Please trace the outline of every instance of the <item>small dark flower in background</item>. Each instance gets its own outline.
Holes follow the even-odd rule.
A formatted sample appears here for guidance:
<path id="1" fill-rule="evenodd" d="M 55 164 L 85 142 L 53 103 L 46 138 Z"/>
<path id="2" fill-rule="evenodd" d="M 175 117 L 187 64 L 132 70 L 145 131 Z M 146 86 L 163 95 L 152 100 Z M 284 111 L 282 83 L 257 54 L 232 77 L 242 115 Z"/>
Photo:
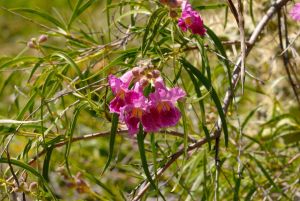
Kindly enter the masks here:
<path id="1" fill-rule="evenodd" d="M 184 1 L 182 4 L 182 14 L 178 21 L 178 25 L 183 31 L 187 31 L 189 29 L 193 34 L 197 34 L 201 36 L 204 36 L 206 32 L 206 30 L 204 27 L 203 21 L 197 11 L 193 10 L 191 5 L 188 1 Z"/>

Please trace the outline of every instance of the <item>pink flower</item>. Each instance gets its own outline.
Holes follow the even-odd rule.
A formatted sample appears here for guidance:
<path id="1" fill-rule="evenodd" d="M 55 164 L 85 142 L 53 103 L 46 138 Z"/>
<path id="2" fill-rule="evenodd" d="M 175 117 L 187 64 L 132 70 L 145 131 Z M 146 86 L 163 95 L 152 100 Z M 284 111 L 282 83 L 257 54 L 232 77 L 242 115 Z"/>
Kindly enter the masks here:
<path id="1" fill-rule="evenodd" d="M 290 16 L 296 21 L 300 21 L 300 3 L 296 3 L 295 5 L 290 12 Z"/>
<path id="2" fill-rule="evenodd" d="M 178 25 L 183 31 L 187 31 L 187 29 L 192 30 L 190 31 L 194 34 L 197 34 L 201 36 L 204 36 L 206 32 L 206 30 L 204 27 L 203 21 L 200 16 L 197 12 L 193 10 L 190 3 L 186 1 L 183 1 L 182 6 L 182 14 L 178 21 Z"/>
<path id="3" fill-rule="evenodd" d="M 121 108 L 120 113 L 120 121 L 125 122 L 126 126 L 128 127 L 128 131 L 130 135 L 136 134 L 138 132 L 139 124 L 141 121 L 143 115 L 144 115 L 146 107 L 147 107 L 147 101 L 145 97 L 140 94 L 141 96 L 137 99 L 129 104 L 128 104 Z"/>
<path id="4" fill-rule="evenodd" d="M 157 70 L 152 71 L 149 77 L 137 74 L 136 70 L 133 70 L 126 73 L 119 78 L 112 75 L 109 76 L 109 84 L 115 96 L 113 100 L 109 104 L 110 112 L 119 114 L 120 121 L 125 123 L 128 128 L 128 132 L 132 135 L 138 132 L 140 122 L 146 132 L 156 132 L 163 128 L 176 125 L 181 117 L 181 112 L 174 106 L 178 100 L 186 95 L 184 91 L 177 87 L 171 89 L 167 89 L 162 78 Z M 155 88 L 153 92 L 146 96 L 142 93 L 147 86 Z M 128 90 L 129 84 L 133 84 L 132 88 Z"/>
<path id="5" fill-rule="evenodd" d="M 155 91 L 149 95 L 150 102 L 148 107 L 145 113 L 142 117 L 142 121 L 145 131 L 152 132 L 159 130 L 159 128 L 163 128 L 171 126 L 175 126 L 178 122 L 181 116 L 180 112 L 175 106 L 176 101 L 186 95 L 182 89 L 176 87 L 169 90 L 160 82 L 155 82 Z"/>
<path id="6" fill-rule="evenodd" d="M 111 101 L 109 106 L 110 110 L 110 112 L 120 114 L 120 108 L 124 107 L 126 104 L 130 104 L 140 97 L 141 96 L 140 93 L 137 92 L 132 90 L 129 90 L 128 87 L 131 81 L 129 78 L 128 74 L 125 73 L 124 76 L 125 74 L 124 78 L 123 75 L 120 79 L 112 75 L 109 76 L 109 84 L 115 96 L 115 98 Z M 124 80 L 125 82 L 121 81 Z"/>

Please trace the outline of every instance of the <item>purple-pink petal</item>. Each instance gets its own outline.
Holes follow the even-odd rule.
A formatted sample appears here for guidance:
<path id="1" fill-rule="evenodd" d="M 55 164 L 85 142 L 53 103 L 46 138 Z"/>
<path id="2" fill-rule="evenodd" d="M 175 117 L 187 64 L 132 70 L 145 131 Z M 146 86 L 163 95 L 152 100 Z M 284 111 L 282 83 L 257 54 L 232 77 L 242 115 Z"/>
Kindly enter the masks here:
<path id="1" fill-rule="evenodd" d="M 132 90 L 129 90 L 125 91 L 119 91 L 115 98 L 111 101 L 109 106 L 110 110 L 110 112 L 115 113 L 116 113 L 120 114 L 120 109 L 126 105 L 131 104 L 140 104 L 144 102 L 144 100 L 140 100 L 142 97 L 143 99 L 142 94 L 139 93 Z"/>
<path id="2" fill-rule="evenodd" d="M 159 114 L 158 110 L 154 107 L 153 106 L 149 106 L 147 109 L 147 110 L 142 116 L 142 124 L 146 132 L 155 132 L 159 131 L 160 127 L 159 120 Z"/>
<path id="3" fill-rule="evenodd" d="M 292 8 L 290 12 L 290 16 L 296 21 L 300 21 L 300 3 L 296 3 L 293 8 Z"/>
<path id="4" fill-rule="evenodd" d="M 116 95 L 120 90 L 123 86 L 124 84 L 121 80 L 113 75 L 109 75 L 108 80 L 110 86 L 114 94 Z"/>
<path id="5" fill-rule="evenodd" d="M 166 103 L 169 104 L 169 108 L 167 110 L 166 108 L 162 109 L 159 113 L 159 122 L 161 127 L 166 127 L 175 126 L 178 122 L 181 116 L 181 114 L 179 110 L 171 103 Z"/>
<path id="6" fill-rule="evenodd" d="M 135 108 L 131 105 L 126 105 L 126 106 L 122 108 L 122 112 L 120 118 L 120 120 L 124 121 L 128 129 L 129 134 L 132 135 L 137 133 L 138 132 L 139 122 L 140 124 L 140 119 L 139 117 L 134 115 L 133 112 Z"/>

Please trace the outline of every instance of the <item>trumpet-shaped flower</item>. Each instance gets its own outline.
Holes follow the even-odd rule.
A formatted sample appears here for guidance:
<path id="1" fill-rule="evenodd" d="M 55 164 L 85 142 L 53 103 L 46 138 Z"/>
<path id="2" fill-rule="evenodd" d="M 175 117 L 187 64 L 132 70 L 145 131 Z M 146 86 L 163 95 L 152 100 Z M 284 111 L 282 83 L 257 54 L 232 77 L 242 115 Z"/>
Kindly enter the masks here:
<path id="1" fill-rule="evenodd" d="M 118 78 L 112 75 L 109 76 L 109 84 L 115 96 L 113 100 L 110 103 L 110 112 L 119 114 L 120 121 L 125 123 L 128 129 L 129 134 L 137 134 L 140 122 L 146 132 L 156 132 L 163 128 L 176 125 L 181 117 L 180 111 L 175 107 L 176 101 L 185 96 L 185 92 L 181 89 L 176 87 L 177 88 L 168 89 L 156 70 L 152 72 L 152 76 L 148 76 L 148 81 L 145 76 L 138 75 L 137 72 L 128 71 L 132 73 L 125 73 L 122 77 Z M 154 90 L 152 93 L 145 95 L 143 94 L 145 87 L 150 86 Z M 132 89 L 127 89 L 132 81 L 136 81 L 133 84 Z"/>
<path id="2" fill-rule="evenodd" d="M 201 36 L 204 36 L 206 32 L 206 30 L 204 27 L 203 21 L 199 14 L 195 11 L 192 8 L 190 3 L 186 1 L 185 0 L 182 4 L 182 14 L 178 21 L 178 25 L 183 31 L 187 31 L 189 29 L 193 34 L 197 34 Z"/>
<path id="3" fill-rule="evenodd" d="M 145 130 L 157 130 L 157 128 L 162 128 L 176 125 L 181 117 L 181 113 L 175 106 L 176 101 L 186 95 L 184 91 L 177 87 L 171 89 L 167 89 L 164 84 L 160 82 L 155 82 L 155 91 L 149 95 L 150 102 L 145 114 L 142 118 L 142 120 Z"/>
<path id="4" fill-rule="evenodd" d="M 292 18 L 296 21 L 300 21 L 300 3 L 296 3 L 294 7 L 291 9 L 290 14 Z"/>

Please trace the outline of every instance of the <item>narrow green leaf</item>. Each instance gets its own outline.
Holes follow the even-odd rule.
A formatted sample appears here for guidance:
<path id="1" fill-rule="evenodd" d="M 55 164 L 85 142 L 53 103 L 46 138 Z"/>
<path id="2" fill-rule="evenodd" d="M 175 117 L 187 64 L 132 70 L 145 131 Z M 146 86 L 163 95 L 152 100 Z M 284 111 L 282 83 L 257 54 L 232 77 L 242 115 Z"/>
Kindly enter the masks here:
<path id="1" fill-rule="evenodd" d="M 103 175 L 105 171 L 106 171 L 110 164 L 113 157 L 114 148 L 116 135 L 117 134 L 117 130 L 118 126 L 119 118 L 118 114 L 114 113 L 112 116 L 112 121 L 110 137 L 110 142 L 109 153 L 108 160 L 106 164 L 102 173 Z"/>
<path id="2" fill-rule="evenodd" d="M 34 102 L 36 95 L 37 97 L 37 92 L 35 92 L 30 98 L 26 104 L 23 108 L 18 115 L 16 119 L 19 120 L 23 119 L 24 115 L 28 109 L 34 105 Z"/>
<path id="3" fill-rule="evenodd" d="M 45 180 L 49 182 L 49 169 L 51 158 L 52 152 L 54 147 L 49 147 L 51 148 L 47 148 L 47 153 L 46 153 L 44 161 L 43 166 L 42 174 Z"/>
<path id="4" fill-rule="evenodd" d="M 203 5 L 195 6 L 194 8 L 197 10 L 202 10 L 215 9 L 227 7 L 227 4 L 223 3 L 219 3 L 221 4 L 215 4 Z"/>
<path id="5" fill-rule="evenodd" d="M 282 189 L 279 188 L 273 180 L 271 176 L 270 176 L 268 172 L 263 166 L 259 160 L 258 160 L 250 154 L 249 155 L 256 163 L 259 168 L 263 173 L 272 186 L 274 187 L 277 192 L 279 192 L 286 197 L 286 196 L 282 190 Z"/>
<path id="6" fill-rule="evenodd" d="M 0 69 L 4 69 L 9 67 L 12 68 L 13 66 L 20 65 L 24 65 L 26 63 L 33 63 L 39 60 L 40 59 L 36 57 L 32 57 L 29 56 L 25 57 L 17 58 L 9 60 L 6 62 L 0 65 Z"/>
<path id="7" fill-rule="evenodd" d="M 211 86 L 207 78 L 203 76 L 201 72 L 186 60 L 187 59 L 181 58 L 180 61 L 184 68 L 188 71 L 189 71 L 197 77 L 197 78 L 205 87 L 208 91 L 211 91 L 211 96 L 216 106 L 221 120 L 224 133 L 225 143 L 226 148 L 228 145 L 228 131 L 226 119 L 222 107 L 220 100 L 217 94 L 212 85 Z"/>
<path id="8" fill-rule="evenodd" d="M 83 76 L 79 67 L 73 60 L 73 59 L 66 54 L 67 53 L 61 52 L 55 52 L 57 53 L 53 53 L 52 56 L 52 57 L 56 56 L 61 58 L 65 60 L 77 73 L 81 80 L 85 79 L 84 78 L 84 76 Z"/>
<path id="9" fill-rule="evenodd" d="M 15 8 L 10 10 L 15 11 L 24 12 L 26 13 L 33 14 L 40 17 L 45 20 L 55 25 L 60 28 L 64 29 L 64 26 L 61 22 L 50 15 L 46 13 L 40 12 L 39 10 L 27 8 Z"/>
<path id="10" fill-rule="evenodd" d="M 218 59 L 225 65 L 227 71 L 229 86 L 232 87 L 231 80 L 231 72 L 230 67 L 229 60 L 227 56 L 226 52 L 220 40 L 216 34 L 208 27 L 205 26 L 206 30 L 207 30 L 207 34 L 211 39 L 213 42 L 217 51 L 220 55 L 217 55 Z"/>
<path id="11" fill-rule="evenodd" d="M 159 190 L 152 178 L 152 177 L 148 168 L 148 164 L 147 162 L 145 150 L 144 143 L 144 137 L 145 137 L 142 124 L 140 124 L 139 127 L 139 131 L 137 135 L 137 139 L 139 150 L 140 155 L 143 169 L 145 174 L 147 178 L 147 179 L 151 185 L 163 199 L 164 200 L 165 200 L 164 196 L 162 194 Z"/>
<path id="12" fill-rule="evenodd" d="M 243 130 L 251 118 L 255 113 L 261 106 L 258 106 L 250 112 L 247 116 L 243 122 L 241 126 L 241 130 Z"/>
<path id="13" fill-rule="evenodd" d="M 244 165 L 243 167 L 240 173 L 239 172 L 240 176 L 239 174 L 238 178 L 235 178 L 235 182 L 234 195 L 233 199 L 234 201 L 238 201 L 240 200 L 239 195 L 240 188 L 242 179 L 242 175 L 244 170 Z"/>
<path id="14" fill-rule="evenodd" d="M 192 71 L 187 71 L 190 77 L 192 82 L 193 82 L 194 88 L 198 98 L 200 98 L 199 100 L 199 104 L 201 113 L 202 127 L 206 137 L 208 140 L 209 151 L 210 149 L 211 151 L 211 144 L 210 135 L 205 123 L 206 121 L 205 110 L 204 106 L 204 102 L 202 98 L 202 93 L 200 89 L 201 85 L 196 79 Z M 204 96 L 206 96 L 205 94 Z"/>
<path id="15" fill-rule="evenodd" d="M 67 145 L 66 143 L 65 156 L 66 166 L 69 173 L 71 174 L 69 167 L 69 156 L 71 148 L 72 138 L 73 140 L 73 135 L 76 125 L 78 117 L 81 111 L 85 106 L 86 108 L 87 103 L 81 103 L 83 104 L 79 104 L 75 109 L 73 117 L 66 137 L 68 141 Z"/>
<path id="16" fill-rule="evenodd" d="M 82 4 L 83 0 L 78 0 L 74 9 L 71 17 L 68 24 L 68 28 L 69 30 L 72 24 L 75 20 L 77 18 L 88 8 L 95 2 L 97 1 L 95 0 L 88 0 L 83 6 Z"/>
<path id="17" fill-rule="evenodd" d="M 141 51 L 142 49 L 142 55 L 145 55 L 152 42 L 156 35 L 159 30 L 160 24 L 163 19 L 166 15 L 167 14 L 167 10 L 163 8 L 158 8 L 160 9 L 155 10 L 151 16 L 147 24 L 147 27 L 146 27 L 142 42 Z"/>
<path id="18" fill-rule="evenodd" d="M 182 114 L 183 127 L 184 131 L 184 144 L 185 152 L 185 156 L 187 156 L 188 140 L 188 130 L 187 126 L 188 124 L 185 111 L 184 104 L 181 102 L 179 102 L 178 105 Z"/>
<path id="19" fill-rule="evenodd" d="M 256 25 L 256 21 L 254 16 L 253 7 L 253 0 L 249 0 L 249 10 L 252 22 L 254 26 Z"/>
<path id="20" fill-rule="evenodd" d="M 109 187 L 108 187 L 102 182 L 93 175 L 90 173 L 86 171 L 84 171 L 84 175 L 90 180 L 102 188 L 109 194 L 114 197 L 115 197 L 115 194 L 111 191 Z"/>

